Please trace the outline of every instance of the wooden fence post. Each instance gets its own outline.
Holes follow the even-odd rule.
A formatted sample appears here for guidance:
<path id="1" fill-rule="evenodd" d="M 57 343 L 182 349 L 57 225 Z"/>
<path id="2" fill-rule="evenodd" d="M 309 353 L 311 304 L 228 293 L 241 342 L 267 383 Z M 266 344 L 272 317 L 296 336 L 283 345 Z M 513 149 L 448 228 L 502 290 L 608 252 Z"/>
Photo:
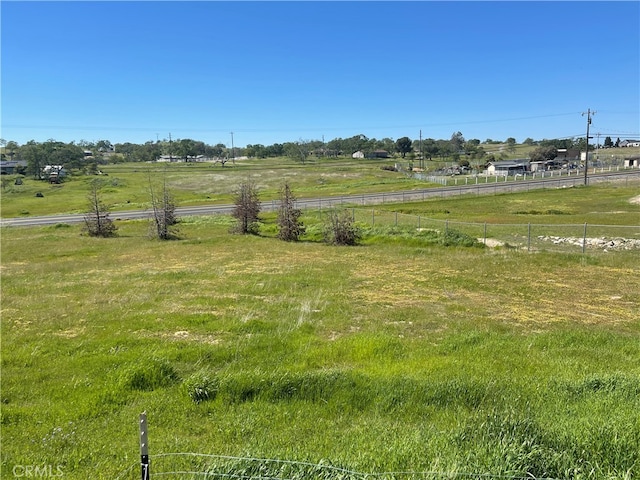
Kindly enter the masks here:
<path id="1" fill-rule="evenodd" d="M 146 411 L 140 414 L 140 442 L 141 464 L 141 480 L 149 480 L 150 478 L 148 444 L 147 424 Z"/>

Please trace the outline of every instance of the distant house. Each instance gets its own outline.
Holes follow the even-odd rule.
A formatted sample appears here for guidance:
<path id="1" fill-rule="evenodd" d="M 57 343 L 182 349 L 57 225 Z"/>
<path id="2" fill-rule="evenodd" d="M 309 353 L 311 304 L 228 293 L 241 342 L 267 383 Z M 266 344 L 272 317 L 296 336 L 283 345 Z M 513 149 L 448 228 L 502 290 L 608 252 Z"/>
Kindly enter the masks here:
<path id="1" fill-rule="evenodd" d="M 640 147 L 640 140 L 624 140 L 620 142 L 619 146 L 622 147 Z"/>
<path id="2" fill-rule="evenodd" d="M 487 174 L 494 176 L 504 176 L 509 175 L 522 174 L 529 171 L 529 160 L 523 159 L 517 159 L 513 160 L 490 162 L 487 168 Z"/>
<path id="3" fill-rule="evenodd" d="M 541 161 L 534 161 L 530 162 L 529 169 L 530 172 L 557 170 L 564 168 L 570 165 L 575 166 L 577 161 L 573 160 L 566 160 L 555 158 L 556 159 Z"/>
<path id="4" fill-rule="evenodd" d="M 27 162 L 23 160 L 11 160 L 7 161 L 0 161 L 0 174 L 5 175 L 11 175 L 16 173 L 20 170 L 26 168 Z"/>
<path id="5" fill-rule="evenodd" d="M 366 154 L 366 158 L 389 158 L 390 155 L 388 151 L 382 150 L 375 150 Z"/>
<path id="6" fill-rule="evenodd" d="M 634 157 L 628 158 L 624 160 L 624 167 L 627 168 L 631 167 L 632 168 L 636 168 L 640 167 L 640 156 L 636 156 Z"/>
<path id="7" fill-rule="evenodd" d="M 577 149 L 557 149 L 557 155 L 555 159 L 556 161 L 567 162 L 572 162 L 577 161 L 580 155 L 580 151 Z"/>

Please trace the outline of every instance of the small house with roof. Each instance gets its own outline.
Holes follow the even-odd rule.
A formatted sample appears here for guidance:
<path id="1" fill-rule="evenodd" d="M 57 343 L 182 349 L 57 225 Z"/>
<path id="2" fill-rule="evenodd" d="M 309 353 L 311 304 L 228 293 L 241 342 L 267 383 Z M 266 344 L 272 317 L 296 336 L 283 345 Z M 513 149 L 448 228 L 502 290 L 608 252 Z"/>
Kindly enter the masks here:
<path id="1" fill-rule="evenodd" d="M 487 175 L 494 176 L 504 176 L 522 174 L 529 171 L 529 160 L 525 159 L 515 159 L 513 160 L 497 161 L 489 163 L 487 169 Z"/>
<path id="2" fill-rule="evenodd" d="M 0 174 L 5 175 L 10 175 L 18 173 L 27 167 L 27 162 L 23 160 L 6 160 L 8 161 L 2 160 L 4 161 L 0 161 Z"/>

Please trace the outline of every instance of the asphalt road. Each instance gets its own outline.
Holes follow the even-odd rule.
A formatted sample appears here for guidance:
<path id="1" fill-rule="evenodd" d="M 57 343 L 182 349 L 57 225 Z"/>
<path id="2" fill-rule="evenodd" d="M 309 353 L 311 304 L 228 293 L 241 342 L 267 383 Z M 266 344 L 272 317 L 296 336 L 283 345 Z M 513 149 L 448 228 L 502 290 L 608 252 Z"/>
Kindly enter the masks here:
<path id="1" fill-rule="evenodd" d="M 500 181 L 500 177 L 488 177 L 485 184 L 485 177 L 471 178 L 459 178 L 460 185 L 405 191 L 351 195 L 305 199 L 299 199 L 296 203 L 299 209 L 314 209 L 331 207 L 339 205 L 375 205 L 389 203 L 398 203 L 471 194 L 484 195 L 503 193 L 513 193 L 545 188 L 567 188 L 584 184 L 584 176 L 565 176 L 544 179 L 511 181 L 507 182 Z M 46 216 L 32 216 L 0 219 L 0 227 L 11 226 L 33 226 L 66 223 L 79 223 L 84 221 L 84 214 L 61 214 Z M 230 214 L 235 205 L 202 205 L 204 206 L 176 207 L 176 216 L 193 216 L 223 214 Z M 607 172 L 590 174 L 588 178 L 589 184 L 608 182 L 623 182 L 640 178 L 640 170 L 626 170 L 621 172 Z M 110 217 L 115 220 L 141 219 L 150 217 L 150 211 L 140 210 L 110 212 Z M 262 202 L 261 208 L 265 211 L 277 209 L 278 201 Z"/>

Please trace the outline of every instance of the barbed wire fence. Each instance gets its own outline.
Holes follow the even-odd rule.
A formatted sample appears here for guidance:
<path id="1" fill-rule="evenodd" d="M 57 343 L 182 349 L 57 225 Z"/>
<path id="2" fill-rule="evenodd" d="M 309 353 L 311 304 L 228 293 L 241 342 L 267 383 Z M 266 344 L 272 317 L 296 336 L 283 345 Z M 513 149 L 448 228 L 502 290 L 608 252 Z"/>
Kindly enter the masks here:
<path id="1" fill-rule="evenodd" d="M 265 458 L 240 457 L 186 452 L 162 453 L 150 456 L 149 464 L 134 463 L 121 473 L 115 480 L 132 480 L 137 479 L 148 480 L 156 478 L 164 479 L 191 480 L 237 479 L 246 480 L 502 480 L 556 480 L 549 477 L 522 476 L 521 474 L 494 474 L 472 473 L 460 471 L 415 471 L 382 472 L 374 473 L 360 472 L 333 465 L 328 460 L 316 463 Z"/>

